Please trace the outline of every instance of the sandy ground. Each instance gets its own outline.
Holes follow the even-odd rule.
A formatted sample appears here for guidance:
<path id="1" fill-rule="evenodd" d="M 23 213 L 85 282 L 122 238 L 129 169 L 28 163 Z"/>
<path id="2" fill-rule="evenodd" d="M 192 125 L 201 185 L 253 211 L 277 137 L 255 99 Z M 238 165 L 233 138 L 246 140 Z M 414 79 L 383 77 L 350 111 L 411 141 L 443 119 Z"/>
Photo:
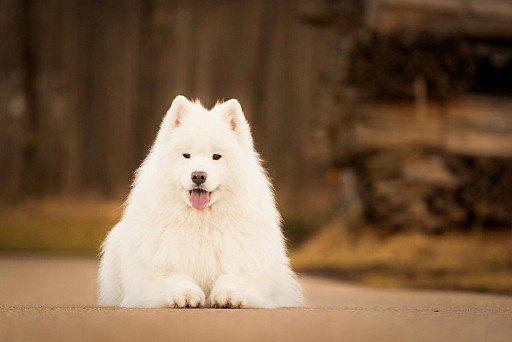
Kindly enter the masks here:
<path id="1" fill-rule="evenodd" d="M 303 308 L 263 310 L 179 309 L 126 309 L 100 308 L 94 307 L 96 260 L 84 258 L 2 256 L 0 260 L 0 341 L 51 340 L 81 341 L 128 340 L 152 341 L 156 340 L 187 341 L 201 340 L 300 341 L 342 340 L 349 341 L 512 341 L 512 297 L 451 292 L 371 289 L 318 278 L 303 277 L 302 281 L 308 300 L 307 306 Z"/>

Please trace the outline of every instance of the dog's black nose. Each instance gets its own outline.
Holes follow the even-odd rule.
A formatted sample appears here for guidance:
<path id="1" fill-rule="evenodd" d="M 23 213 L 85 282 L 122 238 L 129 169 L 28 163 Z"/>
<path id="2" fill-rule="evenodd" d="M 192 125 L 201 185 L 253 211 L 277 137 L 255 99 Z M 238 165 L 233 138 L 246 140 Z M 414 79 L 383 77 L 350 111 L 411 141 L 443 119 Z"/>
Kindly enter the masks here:
<path id="1" fill-rule="evenodd" d="M 197 185 L 203 184 L 206 181 L 207 177 L 207 173 L 203 171 L 194 171 L 193 173 L 192 171 L 191 177 L 192 181 Z"/>

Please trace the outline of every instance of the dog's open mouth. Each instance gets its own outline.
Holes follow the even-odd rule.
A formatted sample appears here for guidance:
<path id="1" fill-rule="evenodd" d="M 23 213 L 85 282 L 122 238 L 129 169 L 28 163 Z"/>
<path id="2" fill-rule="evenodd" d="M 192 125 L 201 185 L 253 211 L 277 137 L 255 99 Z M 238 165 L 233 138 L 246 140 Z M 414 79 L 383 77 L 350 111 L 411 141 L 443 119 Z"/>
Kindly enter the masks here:
<path id="1" fill-rule="evenodd" d="M 194 189 L 190 191 L 189 192 L 189 199 L 192 206 L 196 209 L 200 210 L 205 209 L 210 201 L 210 195 L 211 193 L 201 189 Z"/>

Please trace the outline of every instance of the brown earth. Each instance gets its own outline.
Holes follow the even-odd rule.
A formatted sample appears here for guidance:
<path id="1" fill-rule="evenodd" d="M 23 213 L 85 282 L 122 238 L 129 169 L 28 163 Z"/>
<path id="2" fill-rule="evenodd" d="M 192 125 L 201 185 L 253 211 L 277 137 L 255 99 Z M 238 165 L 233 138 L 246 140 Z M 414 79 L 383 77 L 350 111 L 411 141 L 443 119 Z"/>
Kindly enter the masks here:
<path id="1" fill-rule="evenodd" d="M 311 277 L 303 277 L 302 281 L 308 300 L 306 307 L 298 308 L 265 310 L 177 309 L 133 309 L 99 308 L 94 305 L 96 261 L 90 258 L 15 256 L 2 256 L 0 260 L 0 341 L 56 340 L 91 341 L 114 340 L 202 340 L 301 341 L 339 340 L 356 341 L 431 341 L 435 340 L 494 341 L 509 341 L 512 336 L 512 298 L 506 296 L 438 291 L 425 291 L 374 289 Z"/>

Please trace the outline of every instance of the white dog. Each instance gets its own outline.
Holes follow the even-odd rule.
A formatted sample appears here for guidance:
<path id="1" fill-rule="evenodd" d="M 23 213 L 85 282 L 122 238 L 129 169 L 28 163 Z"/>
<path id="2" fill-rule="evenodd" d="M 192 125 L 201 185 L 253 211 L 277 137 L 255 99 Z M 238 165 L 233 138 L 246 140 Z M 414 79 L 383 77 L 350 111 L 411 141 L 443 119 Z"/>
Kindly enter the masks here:
<path id="1" fill-rule="evenodd" d="M 174 100 L 164 119 L 152 149 L 138 171 L 121 220 L 111 231 L 104 242 L 99 274 L 99 301 L 100 305 L 131 307 L 201 307 L 205 306 L 237 308 L 242 307 L 267 308 L 298 305 L 303 297 L 295 275 L 290 267 L 271 186 L 254 148 L 249 126 L 238 101 L 233 99 L 207 110 L 198 102 L 194 103 L 179 95 Z"/>

